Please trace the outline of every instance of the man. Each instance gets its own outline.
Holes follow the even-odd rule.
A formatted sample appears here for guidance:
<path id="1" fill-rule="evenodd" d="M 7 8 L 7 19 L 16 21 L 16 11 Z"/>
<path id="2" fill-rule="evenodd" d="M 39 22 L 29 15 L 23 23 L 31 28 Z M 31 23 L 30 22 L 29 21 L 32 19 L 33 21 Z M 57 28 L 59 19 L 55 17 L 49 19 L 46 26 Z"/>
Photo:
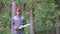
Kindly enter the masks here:
<path id="1" fill-rule="evenodd" d="M 13 33 L 16 34 L 25 34 L 24 28 L 20 29 L 19 28 L 20 26 L 24 26 L 26 23 L 26 22 L 23 16 L 21 16 L 21 12 L 22 12 L 20 8 L 17 8 L 16 11 L 16 16 L 13 17 L 13 24 L 12 22 L 13 28 Z"/>

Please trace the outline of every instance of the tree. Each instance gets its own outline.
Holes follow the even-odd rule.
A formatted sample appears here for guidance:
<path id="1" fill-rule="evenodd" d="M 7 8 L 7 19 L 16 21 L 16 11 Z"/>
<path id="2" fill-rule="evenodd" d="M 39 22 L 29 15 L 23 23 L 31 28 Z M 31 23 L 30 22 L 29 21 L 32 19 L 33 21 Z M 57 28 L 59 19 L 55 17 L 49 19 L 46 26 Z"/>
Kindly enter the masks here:
<path id="1" fill-rule="evenodd" d="M 59 14 L 60 4 L 60 0 L 55 0 L 56 8 L 56 17 L 57 15 L 56 19 L 57 25 L 56 30 L 56 34 L 60 34 L 60 26 L 58 25 L 59 23 L 59 16 L 58 12 Z"/>
<path id="2" fill-rule="evenodd" d="M 15 0 L 13 0 L 12 3 L 12 19 L 16 14 L 15 15 L 16 10 L 16 5 Z M 11 22 L 11 30 L 12 33 L 11 34 L 13 34 L 12 30 L 13 32 L 13 27 L 12 23 L 14 22 Z"/>

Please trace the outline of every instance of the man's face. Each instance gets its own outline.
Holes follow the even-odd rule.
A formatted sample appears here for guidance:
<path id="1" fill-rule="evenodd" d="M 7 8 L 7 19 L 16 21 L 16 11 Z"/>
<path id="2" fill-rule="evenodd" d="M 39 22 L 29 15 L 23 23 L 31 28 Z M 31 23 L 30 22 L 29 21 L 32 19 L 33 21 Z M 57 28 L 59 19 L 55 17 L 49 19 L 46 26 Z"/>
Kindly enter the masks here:
<path id="1" fill-rule="evenodd" d="M 17 15 L 21 14 L 19 13 L 21 12 L 16 12 Z"/>

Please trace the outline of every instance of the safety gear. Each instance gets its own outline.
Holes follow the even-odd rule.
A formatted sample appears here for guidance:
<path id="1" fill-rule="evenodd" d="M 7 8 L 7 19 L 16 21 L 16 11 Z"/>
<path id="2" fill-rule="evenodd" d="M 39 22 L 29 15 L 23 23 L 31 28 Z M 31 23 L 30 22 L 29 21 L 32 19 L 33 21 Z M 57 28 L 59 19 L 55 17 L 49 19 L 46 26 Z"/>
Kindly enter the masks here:
<path id="1" fill-rule="evenodd" d="M 21 12 L 21 8 L 17 8 L 16 11 L 17 12 Z"/>

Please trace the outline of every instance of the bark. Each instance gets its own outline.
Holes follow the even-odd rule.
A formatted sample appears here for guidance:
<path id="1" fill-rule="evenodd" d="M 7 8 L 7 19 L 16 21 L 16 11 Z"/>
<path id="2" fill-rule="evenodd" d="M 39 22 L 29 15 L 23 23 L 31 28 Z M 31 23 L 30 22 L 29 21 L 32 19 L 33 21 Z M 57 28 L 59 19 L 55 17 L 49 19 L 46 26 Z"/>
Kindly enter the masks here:
<path id="1" fill-rule="evenodd" d="M 56 17 L 57 15 L 56 19 L 56 23 L 60 22 L 59 21 L 58 15 L 59 17 L 58 13 L 59 9 L 60 0 L 55 0 L 56 8 Z M 56 34 L 60 34 L 60 27 L 59 29 L 60 26 L 57 26 L 56 29 Z M 57 24 L 57 25 L 58 25 L 59 24 Z"/>
<path id="2" fill-rule="evenodd" d="M 34 28 L 33 17 L 33 13 L 34 12 L 30 11 L 30 25 L 31 23 L 30 28 L 30 34 L 34 34 Z"/>
<path id="3" fill-rule="evenodd" d="M 12 2 L 12 19 L 15 15 L 16 7 L 16 4 L 14 0 Z M 11 22 L 11 34 L 13 34 L 13 29 L 12 26 L 13 28 L 12 24 L 12 20 Z"/>

